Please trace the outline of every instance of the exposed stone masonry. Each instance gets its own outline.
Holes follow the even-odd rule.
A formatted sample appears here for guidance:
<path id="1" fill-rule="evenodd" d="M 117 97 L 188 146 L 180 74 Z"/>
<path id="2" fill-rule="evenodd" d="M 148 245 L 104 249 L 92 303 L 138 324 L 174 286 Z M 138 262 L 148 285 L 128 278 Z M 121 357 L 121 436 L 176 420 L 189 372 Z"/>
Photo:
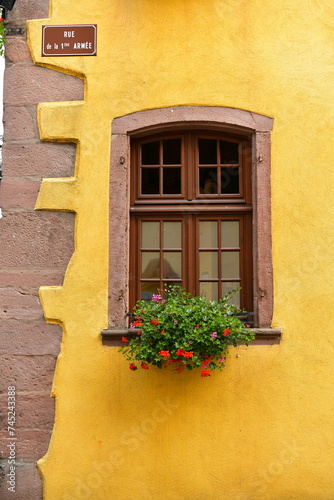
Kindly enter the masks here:
<path id="1" fill-rule="evenodd" d="M 8 36 L 6 44 L 6 65 L 4 91 L 4 123 L 3 178 L 0 188 L 0 205 L 3 217 L 0 221 L 0 383 L 0 464 L 3 471 L 7 463 L 6 432 L 6 421 L 7 387 L 15 384 L 17 392 L 17 461 L 18 465 L 16 491 L 15 495 L 7 490 L 6 479 L 0 484 L 0 496 L 2 500 L 17 498 L 21 500 L 38 500 L 42 498 L 42 486 L 35 462 L 47 452 L 54 417 L 54 401 L 50 396 L 55 365 L 61 339 L 61 327 L 45 323 L 38 295 L 38 287 L 44 285 L 61 285 L 66 268 L 73 251 L 73 237 L 74 215 L 70 213 L 33 211 L 42 177 L 74 176 L 75 144 L 43 143 L 39 140 L 37 120 L 37 102 L 79 100 L 83 99 L 83 82 L 77 78 L 36 66 L 32 62 L 25 35 L 25 19 L 48 17 L 48 0 L 27 1 L 17 0 L 6 21 L 7 28 L 20 28 L 21 35 Z"/>

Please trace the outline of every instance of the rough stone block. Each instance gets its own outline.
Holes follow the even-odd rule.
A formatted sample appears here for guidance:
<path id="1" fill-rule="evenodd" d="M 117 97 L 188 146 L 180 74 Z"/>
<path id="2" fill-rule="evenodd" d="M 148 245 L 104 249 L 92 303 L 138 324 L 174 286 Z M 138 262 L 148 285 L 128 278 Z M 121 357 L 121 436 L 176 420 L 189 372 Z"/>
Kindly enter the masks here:
<path id="1" fill-rule="evenodd" d="M 8 319 L 25 320 L 35 320 L 42 317 L 42 310 L 36 289 L 25 288 L 27 289 L 0 288 L 0 321 L 4 321 Z"/>
<path id="2" fill-rule="evenodd" d="M 51 391 L 53 377 L 56 360 L 54 356 L 47 355 L 45 356 L 20 356 L 2 355 L 0 358 L 0 375 L 1 383 L 0 392 L 7 391 L 7 386 L 15 386 L 17 392 L 22 391 Z"/>
<path id="3" fill-rule="evenodd" d="M 51 431 L 42 429 L 17 429 L 18 445 L 17 447 L 19 459 L 35 459 L 37 460 L 43 457 L 47 451 L 51 435 Z"/>
<path id="4" fill-rule="evenodd" d="M 3 149 L 3 177 L 10 176 L 29 176 L 38 175 L 42 177 L 62 177 L 74 175 L 74 171 L 76 148 L 76 144 L 50 143 L 43 143 L 16 144 L 4 144 Z"/>
<path id="5" fill-rule="evenodd" d="M 42 481 L 35 462 L 33 463 L 17 463 L 16 480 L 16 484 L 15 493 L 8 491 L 8 486 L 6 482 L 7 480 L 0 482 L 0 498 L 3 500 L 42 500 L 43 493 L 42 488 Z M 3 467 L 6 474 L 8 473 L 8 466 L 5 460 L 3 462 Z"/>
<path id="6" fill-rule="evenodd" d="M 4 109 L 4 141 L 26 140 L 38 138 L 38 131 L 36 119 L 30 112 L 26 107 L 20 106 L 17 107 L 13 106 L 6 106 Z"/>
<path id="7" fill-rule="evenodd" d="M 15 424 L 15 429 L 28 429 L 33 428 L 51 430 L 53 426 L 54 418 L 54 398 L 50 397 L 49 393 L 41 394 L 33 394 L 31 393 L 27 394 L 17 393 L 15 400 L 15 415 L 16 419 Z M 7 412 L 0 412 L 0 428 L 7 428 Z M 2 409 L 7 408 L 7 393 L 0 395 L 0 404 Z"/>
<path id="8" fill-rule="evenodd" d="M 43 429 L 17 429 L 16 436 L 17 437 L 16 444 L 16 454 L 17 460 L 26 460 L 32 459 L 37 460 L 43 457 L 47 450 L 50 438 L 51 432 Z M 8 449 L 5 444 L 7 440 L 7 429 L 0 431 L 0 459 L 5 460 L 8 456 Z"/>
<path id="9" fill-rule="evenodd" d="M 4 103 L 19 105 L 35 104 L 39 102 L 45 102 L 79 100 L 83 100 L 83 92 L 84 86 L 83 81 L 79 78 L 42 67 L 28 64 L 23 65 L 18 63 L 12 65 L 6 69 L 4 80 Z"/>
<path id="10" fill-rule="evenodd" d="M 53 213 L 49 212 L 38 212 L 24 213 L 8 212 L 4 211 L 2 220 L 0 218 L 0 244 L 2 261 L 6 263 L 6 269 L 14 268 L 39 269 L 49 269 L 56 268 L 64 270 L 73 252 L 73 244 L 74 214 L 62 212 Z"/>
<path id="11" fill-rule="evenodd" d="M 62 285 L 64 277 L 65 268 L 62 270 L 58 270 L 54 269 L 41 271 L 39 269 L 27 270 L 22 269 L 8 270 L 6 269 L 0 270 L 0 288 L 11 287 L 30 287 L 51 286 L 58 286 Z"/>
<path id="12" fill-rule="evenodd" d="M 35 205 L 40 185 L 40 181 L 35 181 L 24 179 L 7 179 L 5 176 L 0 185 L 0 206 L 4 209 L 9 210 L 15 208 L 28 208 L 33 209 Z"/>
<path id="13" fill-rule="evenodd" d="M 11 355 L 47 355 L 58 356 L 60 349 L 60 345 L 62 334 L 62 329 L 60 325 L 52 324 L 47 324 L 43 318 L 39 320 L 31 322 L 14 320 L 0 321 L 0 355 L 10 354 Z"/>
<path id="14" fill-rule="evenodd" d="M 8 23 L 17 22 L 21 20 L 25 21 L 27 19 L 35 19 L 44 18 L 48 17 L 49 5 L 49 0 L 37 0 L 32 3 L 30 0 L 17 0 L 13 9 L 13 10 L 8 13 L 7 19 Z"/>
<path id="15" fill-rule="evenodd" d="M 16 37 L 8 37 L 6 41 L 6 47 L 5 54 L 7 63 L 13 63 L 18 62 L 27 61 L 31 62 L 31 57 L 29 49 L 25 39 Z"/>

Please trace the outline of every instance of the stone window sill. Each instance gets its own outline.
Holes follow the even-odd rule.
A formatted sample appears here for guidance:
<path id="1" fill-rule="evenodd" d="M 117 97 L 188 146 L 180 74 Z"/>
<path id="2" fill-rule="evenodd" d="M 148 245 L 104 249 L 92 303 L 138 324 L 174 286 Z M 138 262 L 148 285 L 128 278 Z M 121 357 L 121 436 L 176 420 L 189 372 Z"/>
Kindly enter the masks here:
<path id="1" fill-rule="evenodd" d="M 101 331 L 103 345 L 110 346 L 124 346 L 125 342 L 122 341 L 122 337 L 125 337 L 130 340 L 136 337 L 139 329 L 107 329 Z M 251 329 L 255 334 L 255 340 L 248 345 L 274 345 L 280 343 L 281 335 L 281 330 L 272 328 L 253 328 Z"/>

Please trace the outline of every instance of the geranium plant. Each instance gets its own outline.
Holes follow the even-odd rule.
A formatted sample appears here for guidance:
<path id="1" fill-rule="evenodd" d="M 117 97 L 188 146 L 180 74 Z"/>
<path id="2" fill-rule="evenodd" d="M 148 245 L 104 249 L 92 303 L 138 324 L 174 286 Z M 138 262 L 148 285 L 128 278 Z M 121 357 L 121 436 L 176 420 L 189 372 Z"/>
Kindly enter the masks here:
<path id="1" fill-rule="evenodd" d="M 0 18 L 0 55 L 1 57 L 4 53 L 4 49 L 6 38 L 6 30 L 4 26 L 4 20 L 1 16 Z"/>
<path id="2" fill-rule="evenodd" d="M 134 308 L 135 319 L 130 326 L 138 331 L 138 335 L 130 340 L 125 337 L 121 340 L 128 343 L 119 349 L 130 363 L 129 369 L 136 370 L 140 367 L 147 370 L 152 365 L 162 368 L 172 364 L 177 373 L 181 373 L 185 368 L 189 370 L 199 368 L 202 377 L 210 376 L 211 371 L 215 369 L 221 370 L 225 365 L 225 358 L 229 346 L 236 346 L 241 343 L 246 345 L 254 339 L 254 333 L 239 319 L 240 309 L 230 304 L 232 293 L 217 301 L 206 301 L 205 297 L 197 296 L 193 297 L 178 286 L 171 286 L 163 291 L 163 295 L 153 295 L 152 301 L 139 300 Z"/>

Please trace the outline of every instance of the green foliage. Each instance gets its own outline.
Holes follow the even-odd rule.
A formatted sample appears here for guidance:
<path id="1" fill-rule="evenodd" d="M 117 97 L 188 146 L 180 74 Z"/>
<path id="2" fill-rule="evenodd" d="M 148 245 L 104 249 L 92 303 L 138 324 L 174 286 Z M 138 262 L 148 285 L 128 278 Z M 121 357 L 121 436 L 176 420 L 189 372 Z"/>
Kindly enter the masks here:
<path id="1" fill-rule="evenodd" d="M 140 334 L 119 350 L 131 361 L 130 369 L 134 370 L 138 369 L 136 362 L 140 363 L 142 368 L 148 369 L 150 364 L 162 368 L 172 364 L 175 368 L 175 372 L 180 373 L 185 368 L 189 369 L 200 368 L 202 377 L 209 376 L 212 369 L 222 369 L 225 365 L 225 356 L 229 346 L 236 346 L 241 343 L 246 344 L 254 339 L 254 334 L 237 316 L 241 311 L 229 303 L 232 293 L 227 295 L 219 301 L 206 301 L 204 297 L 197 296 L 193 297 L 179 287 L 173 286 L 164 290 L 164 296 L 154 295 L 151 301 L 138 300 L 134 310 L 136 318 L 131 327 L 140 329 Z"/>
<path id="2" fill-rule="evenodd" d="M 6 39 L 6 30 L 4 26 L 3 20 L 0 16 L 0 56 L 3 56 L 4 52 L 4 48 Z"/>

